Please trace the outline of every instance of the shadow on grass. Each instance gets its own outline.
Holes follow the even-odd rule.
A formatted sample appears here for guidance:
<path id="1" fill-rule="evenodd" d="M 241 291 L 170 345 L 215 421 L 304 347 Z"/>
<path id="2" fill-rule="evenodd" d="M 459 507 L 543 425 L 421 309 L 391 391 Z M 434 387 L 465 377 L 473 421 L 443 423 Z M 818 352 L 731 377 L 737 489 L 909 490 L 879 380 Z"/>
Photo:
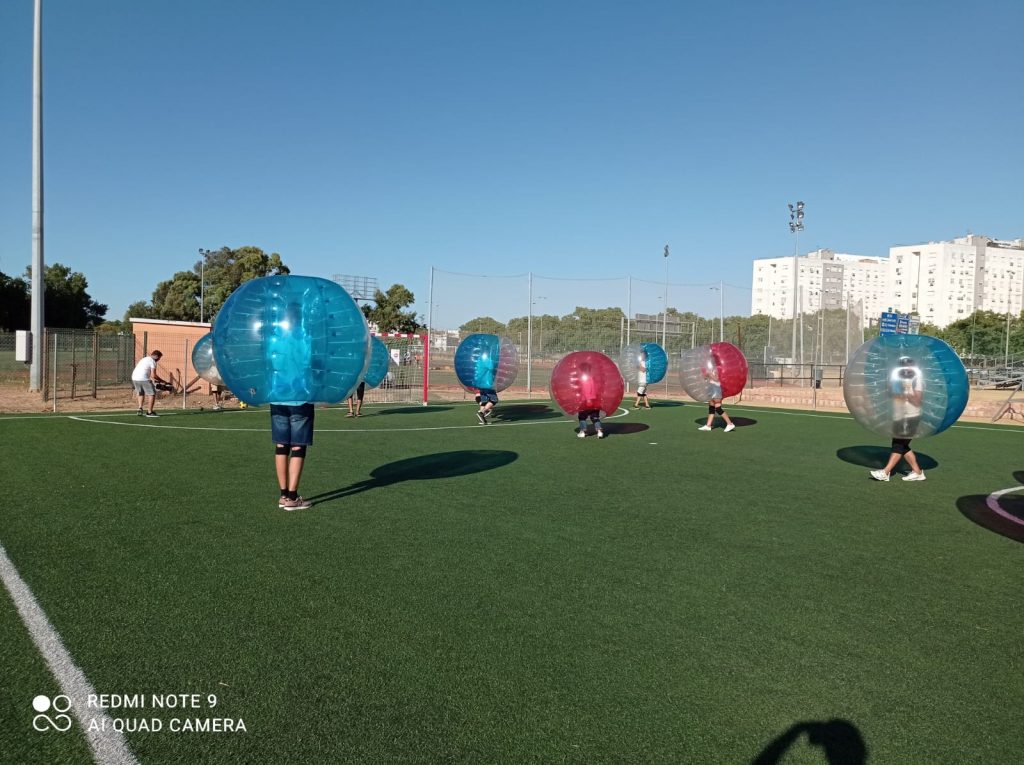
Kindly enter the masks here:
<path id="1" fill-rule="evenodd" d="M 561 413 L 553 410 L 549 405 L 538 403 L 530 403 L 528 404 L 513 404 L 505 405 L 499 404 L 493 411 L 492 417 L 496 421 L 514 422 L 525 421 L 559 419 L 563 417 Z"/>
<path id="2" fill-rule="evenodd" d="M 737 428 L 748 427 L 756 425 L 758 421 L 750 418 L 734 416 L 730 415 L 730 418 Z M 716 418 L 712 425 L 712 429 L 724 429 L 725 423 L 721 417 Z M 702 426 L 706 424 L 707 420 L 706 416 L 693 420 L 695 424 Z"/>
<path id="3" fill-rule="evenodd" d="M 452 410 L 452 406 L 439 406 L 435 405 L 423 406 L 409 405 L 409 406 L 389 408 L 385 409 L 372 409 L 370 413 L 381 414 L 412 414 L 433 413 Z"/>
<path id="4" fill-rule="evenodd" d="M 884 446 L 862 445 L 857 446 L 844 447 L 837 450 L 836 455 L 842 461 L 865 468 L 877 469 L 885 467 L 891 453 L 891 448 Z M 926 471 L 936 468 L 939 463 L 933 458 L 926 454 L 919 452 L 915 448 L 914 452 L 922 470 Z M 905 461 L 899 464 L 906 465 Z"/>
<path id="5" fill-rule="evenodd" d="M 307 498 L 316 505 L 374 489 L 382 488 L 406 481 L 458 477 L 503 467 L 515 461 L 518 457 L 517 452 L 493 450 L 461 450 L 426 455 L 388 463 L 371 471 L 372 478 Z"/>
<path id="6" fill-rule="evenodd" d="M 629 435 L 643 432 L 649 430 L 650 426 L 644 423 L 622 422 L 612 422 L 604 421 L 603 428 L 606 437 L 614 435 Z"/>
<path id="7" fill-rule="evenodd" d="M 772 741 L 751 761 L 751 765 L 776 765 L 788 760 L 787 751 L 805 735 L 807 744 L 820 749 L 829 765 L 863 765 L 867 762 L 868 748 L 858 728 L 847 720 L 835 719 L 827 721 L 804 721 L 796 723 Z"/>
<path id="8" fill-rule="evenodd" d="M 1024 543 L 1024 484 L 1015 488 L 1011 487 L 998 496 L 973 495 L 961 497 L 957 500 L 957 508 L 964 516 L 976 524 L 988 530 L 1013 540 Z M 1024 471 L 1017 471 L 1012 475 L 1019 485 L 1024 483 Z"/>

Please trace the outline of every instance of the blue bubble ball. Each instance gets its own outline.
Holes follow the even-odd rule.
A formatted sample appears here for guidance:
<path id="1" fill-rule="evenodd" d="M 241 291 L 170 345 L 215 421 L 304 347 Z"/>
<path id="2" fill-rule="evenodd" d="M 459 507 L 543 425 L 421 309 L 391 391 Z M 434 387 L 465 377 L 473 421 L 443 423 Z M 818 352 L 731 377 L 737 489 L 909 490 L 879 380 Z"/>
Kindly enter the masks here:
<path id="1" fill-rule="evenodd" d="M 661 381 L 665 377 L 668 367 L 668 358 L 666 352 L 658 343 L 650 342 L 638 344 L 631 344 L 624 347 L 619 357 L 619 367 L 624 379 L 635 386 L 641 384 L 639 376 L 642 368 L 646 368 L 646 378 L 643 384 L 653 384 Z"/>
<path id="2" fill-rule="evenodd" d="M 369 361 L 370 335 L 364 317 L 357 304 L 339 284 L 319 277 L 284 275 L 259 278 L 244 283 L 232 293 L 217 315 L 213 330 L 214 355 L 217 367 L 226 385 L 248 405 L 272 404 L 337 403 L 346 398 L 363 378 Z"/>
<path id="3" fill-rule="evenodd" d="M 879 435 L 892 438 L 919 438 L 940 433 L 956 422 L 965 409 L 968 399 L 968 377 L 962 362 L 953 350 L 943 341 L 926 335 L 890 334 L 877 337 L 865 343 L 855 352 L 846 368 L 843 386 L 844 397 L 848 408 L 859 424 Z"/>
<path id="4" fill-rule="evenodd" d="M 364 379 L 367 388 L 376 388 L 383 382 L 390 368 L 392 360 L 388 349 L 384 342 L 377 336 L 371 336 L 371 348 L 369 364 Z"/>
<path id="5" fill-rule="evenodd" d="M 461 384 L 468 389 L 502 391 L 509 387 L 514 381 L 518 372 L 519 361 L 517 348 L 509 339 L 492 334 L 474 333 L 463 339 L 456 350 L 454 360 L 455 372 Z"/>
<path id="6" fill-rule="evenodd" d="M 213 333 L 207 333 L 200 338 L 193 347 L 191 358 L 193 367 L 199 377 L 212 384 L 221 386 L 225 384 L 216 365 L 213 350 Z"/>

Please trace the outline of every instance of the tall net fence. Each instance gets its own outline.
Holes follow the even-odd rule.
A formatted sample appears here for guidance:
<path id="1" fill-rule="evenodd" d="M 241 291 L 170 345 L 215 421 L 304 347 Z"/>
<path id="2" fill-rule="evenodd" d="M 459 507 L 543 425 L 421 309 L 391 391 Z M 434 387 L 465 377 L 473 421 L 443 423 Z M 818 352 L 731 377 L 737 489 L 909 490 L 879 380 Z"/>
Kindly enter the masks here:
<path id="1" fill-rule="evenodd" d="M 381 384 L 377 387 L 365 391 L 364 402 L 370 404 L 409 403 L 421 403 L 425 401 L 426 392 L 425 379 L 425 336 L 404 334 L 378 335 L 388 349 L 390 360 L 389 370 Z"/>
<path id="2" fill-rule="evenodd" d="M 847 358 L 863 341 L 864 310 L 860 303 L 808 312 L 781 321 L 764 315 L 750 316 L 752 289 L 725 283 L 684 284 L 627 277 L 612 279 L 557 279 L 530 274 L 494 277 L 432 270 L 428 319 L 431 334 L 430 395 L 444 397 L 470 398 L 455 377 L 452 361 L 457 344 L 472 331 L 505 335 L 516 345 L 520 355 L 520 373 L 515 383 L 507 392 L 508 396 L 547 397 L 551 370 L 560 358 L 575 350 L 598 350 L 617 360 L 625 345 L 657 341 L 669 356 L 669 370 L 664 380 L 650 387 L 652 394 L 673 397 L 684 395 L 678 377 L 678 360 L 681 350 L 722 340 L 738 345 L 749 361 L 752 385 L 810 385 L 840 384 Z"/>

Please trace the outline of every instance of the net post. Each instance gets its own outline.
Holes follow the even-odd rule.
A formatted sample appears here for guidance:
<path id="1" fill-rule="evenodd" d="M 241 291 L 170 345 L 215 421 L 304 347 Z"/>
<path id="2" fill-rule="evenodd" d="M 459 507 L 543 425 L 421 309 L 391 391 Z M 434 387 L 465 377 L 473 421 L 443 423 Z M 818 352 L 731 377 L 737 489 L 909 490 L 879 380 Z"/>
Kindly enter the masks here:
<path id="1" fill-rule="evenodd" d="M 419 336 L 423 345 L 423 395 L 422 406 L 428 406 L 428 398 L 429 362 L 429 326 L 428 328 L 428 334 Z"/>

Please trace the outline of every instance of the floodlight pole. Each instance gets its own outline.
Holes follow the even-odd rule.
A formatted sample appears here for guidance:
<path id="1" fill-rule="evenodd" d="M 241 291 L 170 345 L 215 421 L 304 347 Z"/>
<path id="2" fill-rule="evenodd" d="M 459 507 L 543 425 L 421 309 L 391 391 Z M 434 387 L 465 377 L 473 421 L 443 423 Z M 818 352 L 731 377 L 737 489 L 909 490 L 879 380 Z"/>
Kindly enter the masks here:
<path id="1" fill-rule="evenodd" d="M 724 342 L 724 282 L 720 280 L 719 290 L 720 292 L 720 342 Z"/>
<path id="2" fill-rule="evenodd" d="M 205 259 L 209 251 L 201 248 L 199 250 L 200 259 L 201 277 L 200 314 L 200 322 L 204 322 L 205 308 Z"/>
<path id="3" fill-rule="evenodd" d="M 790 203 L 788 206 L 790 213 L 789 229 L 795 235 L 794 261 L 793 320 L 793 325 L 791 355 L 791 360 L 795 363 L 797 331 L 797 302 L 799 287 L 799 234 L 804 228 L 803 220 L 804 216 L 804 204 L 801 200 L 794 204 Z"/>
<path id="4" fill-rule="evenodd" d="M 31 313 L 32 353 L 30 368 L 29 391 L 41 391 L 42 387 L 45 317 L 44 249 L 43 244 L 43 157 L 42 134 L 42 0 L 35 0 L 34 19 L 32 156 L 32 232 Z"/>

